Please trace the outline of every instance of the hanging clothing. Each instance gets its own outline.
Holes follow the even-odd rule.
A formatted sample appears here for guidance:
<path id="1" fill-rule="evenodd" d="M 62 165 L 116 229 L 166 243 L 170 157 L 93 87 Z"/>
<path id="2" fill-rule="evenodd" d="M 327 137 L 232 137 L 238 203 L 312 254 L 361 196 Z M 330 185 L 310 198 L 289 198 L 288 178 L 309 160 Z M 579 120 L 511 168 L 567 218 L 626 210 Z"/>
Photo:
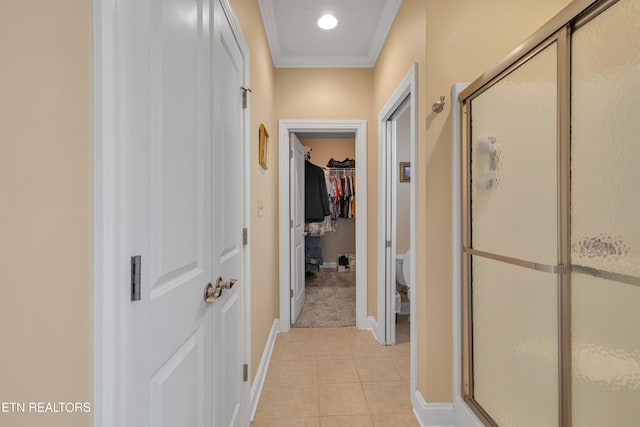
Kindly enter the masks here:
<path id="1" fill-rule="evenodd" d="M 320 237 L 316 236 L 305 236 L 305 271 L 308 272 L 315 271 L 319 271 L 319 267 L 323 264 L 322 250 L 320 242 Z"/>
<path id="2" fill-rule="evenodd" d="M 305 223 L 304 232 L 305 236 L 321 236 L 328 232 L 335 231 L 335 225 L 334 221 L 330 216 L 326 216 L 323 222 L 313 222 Z"/>
<path id="3" fill-rule="evenodd" d="M 355 218 L 356 214 L 356 204 L 355 200 L 356 188 L 356 177 L 354 176 L 352 177 L 352 181 L 353 195 L 352 200 L 351 217 L 354 218 Z"/>
<path id="4" fill-rule="evenodd" d="M 355 199 L 356 195 L 355 178 L 353 175 L 353 171 L 331 170 L 328 178 L 329 182 L 328 186 L 329 192 L 331 218 L 335 220 L 339 218 L 355 218 Z"/>
<path id="5" fill-rule="evenodd" d="M 323 222 L 325 217 L 331 215 L 331 211 L 329 205 L 329 198 L 326 185 L 325 177 L 323 169 L 315 165 L 308 161 L 305 161 L 305 222 Z"/>

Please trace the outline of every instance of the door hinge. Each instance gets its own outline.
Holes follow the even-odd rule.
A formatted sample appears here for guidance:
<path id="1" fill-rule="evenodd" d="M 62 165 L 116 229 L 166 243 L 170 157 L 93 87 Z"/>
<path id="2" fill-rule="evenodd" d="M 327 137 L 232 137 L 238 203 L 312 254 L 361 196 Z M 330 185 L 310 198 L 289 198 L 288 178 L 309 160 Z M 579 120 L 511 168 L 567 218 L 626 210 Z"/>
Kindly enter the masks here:
<path id="1" fill-rule="evenodd" d="M 391 247 L 391 242 L 392 241 L 388 240 L 386 242 L 386 247 L 389 248 Z"/>
<path id="2" fill-rule="evenodd" d="M 131 256 L 131 301 L 139 301 L 141 298 L 141 256 L 140 255 L 136 256 Z"/>
<path id="3" fill-rule="evenodd" d="M 247 108 L 247 93 L 252 91 L 251 90 L 251 89 L 243 87 L 241 87 L 242 93 L 242 108 L 245 109 Z"/>
<path id="4" fill-rule="evenodd" d="M 290 228 L 293 228 L 293 219 L 290 219 Z"/>
<path id="5" fill-rule="evenodd" d="M 248 230 L 247 228 L 243 228 L 242 235 L 243 244 L 245 247 L 248 243 Z"/>
<path id="6" fill-rule="evenodd" d="M 293 150 L 290 150 L 290 158 L 293 158 L 294 155 Z"/>
<path id="7" fill-rule="evenodd" d="M 293 298 L 294 297 L 294 293 L 293 289 L 290 289 L 290 298 Z"/>
<path id="8" fill-rule="evenodd" d="M 243 382 L 247 382 L 248 380 L 248 364 L 243 364 Z"/>

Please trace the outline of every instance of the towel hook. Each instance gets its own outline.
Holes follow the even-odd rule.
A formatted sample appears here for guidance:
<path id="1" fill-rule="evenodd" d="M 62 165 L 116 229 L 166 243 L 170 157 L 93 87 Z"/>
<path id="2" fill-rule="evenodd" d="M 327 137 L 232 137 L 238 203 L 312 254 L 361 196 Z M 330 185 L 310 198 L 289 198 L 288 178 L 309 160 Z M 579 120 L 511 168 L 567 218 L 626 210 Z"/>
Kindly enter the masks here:
<path id="1" fill-rule="evenodd" d="M 445 104 L 445 96 L 440 96 L 440 99 L 433 104 L 432 109 L 435 113 L 439 113 L 442 112 Z"/>

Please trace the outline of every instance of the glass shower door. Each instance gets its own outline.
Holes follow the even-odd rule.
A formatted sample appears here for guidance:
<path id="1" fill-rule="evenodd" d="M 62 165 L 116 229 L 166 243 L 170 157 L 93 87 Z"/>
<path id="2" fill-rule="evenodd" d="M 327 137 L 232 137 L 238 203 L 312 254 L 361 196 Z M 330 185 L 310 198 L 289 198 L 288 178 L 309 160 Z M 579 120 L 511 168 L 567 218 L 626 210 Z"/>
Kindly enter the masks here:
<path id="1" fill-rule="evenodd" d="M 464 399 L 485 424 L 497 426 L 628 427 L 640 425 L 640 174 L 640 0 L 603 0 L 572 4 L 521 48 L 522 56 L 515 56 L 462 92 L 464 125 L 462 224 L 464 261 L 462 265 L 463 291 L 462 390 Z"/>
<path id="2" fill-rule="evenodd" d="M 583 427 L 610 425 L 621 427 L 638 425 L 640 418 L 640 110 L 640 5 L 638 1 L 625 0 L 618 2 L 574 32 L 572 42 L 571 180 L 572 398 L 573 425 Z"/>
<path id="3" fill-rule="evenodd" d="M 470 107 L 471 126 L 470 145 L 470 247 L 465 250 L 471 258 L 470 275 L 471 299 L 473 398 L 496 424 L 506 426 L 558 426 L 558 285 L 558 184 L 557 69 L 557 42 L 552 42 L 472 99 Z"/>

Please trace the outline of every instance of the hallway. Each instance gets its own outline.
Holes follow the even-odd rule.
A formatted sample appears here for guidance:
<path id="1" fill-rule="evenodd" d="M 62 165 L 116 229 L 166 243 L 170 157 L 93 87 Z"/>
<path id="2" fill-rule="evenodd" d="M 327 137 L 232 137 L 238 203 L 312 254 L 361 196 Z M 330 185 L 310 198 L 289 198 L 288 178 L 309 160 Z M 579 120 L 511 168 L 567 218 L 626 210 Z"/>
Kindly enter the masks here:
<path id="1" fill-rule="evenodd" d="M 253 427 L 276 426 L 354 426 L 419 426 L 413 414 L 409 397 L 409 353 L 409 325 L 407 316 L 401 316 L 398 322 L 396 346 L 380 346 L 369 331 L 359 330 L 353 327 L 339 328 L 295 328 L 286 333 L 278 334 Z"/>
<path id="2" fill-rule="evenodd" d="M 91 427 L 404 426 L 638 427 L 640 416 L 640 329 L 640 173 L 635 165 L 640 153 L 640 53 L 640 0 L 489 0 L 485 2 L 421 0 L 278 0 L 48 1 L 0 1 L 0 42 L 3 62 L 0 89 L 0 188 L 4 203 L 0 219 L 0 322 L 5 325 L 0 363 L 0 427 Z M 340 232 L 356 227 L 355 247 L 336 246 L 335 255 L 357 255 L 355 319 L 338 323 L 337 314 L 354 313 L 353 307 L 331 311 L 333 324 L 304 323 L 303 295 L 345 301 L 342 294 L 325 285 L 291 296 L 291 279 L 303 263 L 292 262 L 291 221 L 302 212 L 291 208 L 291 133 L 321 139 L 355 139 L 355 154 L 332 152 L 333 160 L 356 159 L 356 218 L 342 218 Z M 409 253 L 411 347 L 406 316 L 401 317 L 395 346 L 380 346 L 374 336 L 393 343 L 393 299 L 394 255 Z M 407 151 L 393 150 L 396 115 L 410 110 Z M 335 6 L 336 31 L 317 27 L 323 8 Z M 408 205 L 387 203 L 402 188 L 410 195 Z M 410 226 L 406 244 L 398 243 L 398 223 Z M 325 250 L 322 267 L 341 264 Z M 313 164 L 327 166 L 314 147 Z"/>

